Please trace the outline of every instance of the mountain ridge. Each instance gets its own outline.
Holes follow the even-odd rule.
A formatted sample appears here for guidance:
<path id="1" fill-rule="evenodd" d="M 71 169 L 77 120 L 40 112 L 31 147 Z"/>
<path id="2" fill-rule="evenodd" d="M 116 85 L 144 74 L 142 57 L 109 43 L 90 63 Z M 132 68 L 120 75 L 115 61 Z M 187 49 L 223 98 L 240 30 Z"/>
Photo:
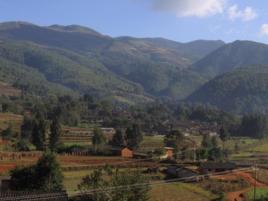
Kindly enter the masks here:
<path id="1" fill-rule="evenodd" d="M 111 76 L 114 77 L 110 84 L 117 92 L 116 80 L 126 81 L 126 85 L 130 85 L 139 90 L 133 90 L 156 97 L 161 96 L 165 96 L 177 99 L 181 99 L 193 91 L 198 84 L 199 86 L 199 81 L 191 85 L 192 87 L 184 91 L 179 91 L 176 89 L 184 90 L 184 87 L 178 85 L 178 83 L 185 83 L 185 75 L 193 79 L 197 76 L 191 72 L 187 72 L 188 66 L 212 51 L 223 45 L 223 41 L 194 41 L 190 43 L 181 43 L 161 38 L 145 38 L 123 37 L 113 38 L 102 34 L 92 29 L 77 25 L 71 25 L 63 26 L 59 25 L 45 26 L 39 26 L 31 23 L 19 22 L 0 23 L 0 38 L 2 41 L 20 44 L 35 46 L 35 50 L 39 48 L 48 52 L 55 54 L 54 56 L 66 61 L 66 69 L 69 65 L 67 63 L 76 63 L 76 65 L 83 60 L 83 68 L 91 65 L 87 64 L 93 62 L 93 68 L 89 68 L 94 72 L 88 77 L 103 77 L 98 80 L 105 80 L 108 84 Z M 79 85 L 79 80 L 83 80 L 82 76 L 88 73 L 83 73 L 80 77 L 76 79 L 76 83 L 71 85 L 65 83 L 64 87 Z M 39 68 L 39 72 L 43 73 L 48 80 L 50 76 L 45 73 L 44 68 Z M 95 84 L 91 82 L 95 87 L 88 85 L 89 90 L 98 88 L 98 82 Z M 101 73 L 94 70 L 94 66 L 101 66 Z M 196 44 L 202 44 L 203 48 L 199 52 Z M 21 58 L 25 57 L 25 53 L 20 49 Z M 110 76 L 101 76 L 104 73 Z M 102 86 L 103 90 L 108 87 Z M 80 70 L 76 71 L 79 75 Z"/>

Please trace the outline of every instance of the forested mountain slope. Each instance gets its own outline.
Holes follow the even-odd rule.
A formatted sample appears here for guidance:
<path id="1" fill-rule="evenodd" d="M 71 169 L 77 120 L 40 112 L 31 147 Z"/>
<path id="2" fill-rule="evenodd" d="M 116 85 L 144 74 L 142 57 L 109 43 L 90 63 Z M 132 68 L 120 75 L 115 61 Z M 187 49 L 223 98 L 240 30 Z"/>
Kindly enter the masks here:
<path id="1" fill-rule="evenodd" d="M 212 78 L 216 76 L 233 70 L 240 67 L 245 66 L 257 64 L 268 64 L 268 45 L 260 43 L 249 41 L 235 41 L 235 42 L 227 44 L 221 47 L 194 64 L 193 63 L 192 69 L 197 72 L 209 78 Z"/>
<path id="2" fill-rule="evenodd" d="M 223 110 L 238 113 L 253 113 L 257 112 L 266 113 L 268 112 L 268 65 L 251 65 L 253 66 L 239 68 L 231 72 L 221 75 L 210 81 L 203 86 L 198 90 L 188 97 L 187 101 L 196 102 L 194 103 L 210 104 L 219 108 Z"/>
<path id="3" fill-rule="evenodd" d="M 113 38 L 102 34 L 89 28 L 76 25 L 65 26 L 55 25 L 47 27 L 43 27 L 28 23 L 22 22 L 8 22 L 0 24 L 0 35 L 1 45 L 8 49 L 9 44 L 20 56 L 19 58 L 8 57 L 2 53 L 2 57 L 9 61 L 25 65 L 38 71 L 48 82 L 61 85 L 66 88 L 77 91 L 82 93 L 95 91 L 103 93 L 110 92 L 123 95 L 128 94 L 139 94 L 143 96 L 165 96 L 177 99 L 181 99 L 188 95 L 204 82 L 202 77 L 186 68 L 191 64 L 225 44 L 221 41 L 195 41 L 188 43 L 182 43 L 160 38 L 139 38 L 125 37 Z"/>

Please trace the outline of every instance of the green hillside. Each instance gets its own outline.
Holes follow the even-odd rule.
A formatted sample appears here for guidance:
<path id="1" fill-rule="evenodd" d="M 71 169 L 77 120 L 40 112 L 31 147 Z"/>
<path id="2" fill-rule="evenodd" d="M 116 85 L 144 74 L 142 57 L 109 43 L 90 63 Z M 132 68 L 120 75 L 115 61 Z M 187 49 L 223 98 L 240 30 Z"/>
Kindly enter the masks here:
<path id="1" fill-rule="evenodd" d="M 7 22 L 0 24 L 0 48 L 2 49 L 1 56 L 3 59 L 23 65 L 38 71 L 46 81 L 52 84 L 56 84 L 79 93 L 97 93 L 106 94 L 124 97 L 128 96 L 137 95 L 146 99 L 152 96 L 165 96 L 177 99 L 181 99 L 193 92 L 198 87 L 204 82 L 201 76 L 191 71 L 187 70 L 188 66 L 225 44 L 221 41 L 195 41 L 188 43 L 182 43 L 160 38 L 135 38 L 127 37 L 111 38 L 89 28 L 76 25 L 64 26 L 58 25 L 54 25 L 47 27 L 43 27 L 23 22 Z"/>
<path id="2" fill-rule="evenodd" d="M 239 113 L 254 113 L 256 112 L 267 113 L 268 103 L 268 65 L 252 65 L 254 66 L 239 68 L 233 71 L 222 75 L 210 81 L 199 89 L 190 96 L 187 100 L 188 101 L 206 104 L 210 104 L 224 110 Z"/>
<path id="3" fill-rule="evenodd" d="M 223 73 L 232 71 L 234 69 L 244 66 L 252 65 L 257 64 L 268 64 L 268 45 L 260 43 L 249 41 L 236 41 L 225 45 L 221 47 L 196 63 L 192 67 L 195 71 L 209 78 L 212 78 Z"/>
<path id="4" fill-rule="evenodd" d="M 12 84 L 16 84 L 20 88 L 26 88 L 31 93 L 46 94 L 48 90 L 52 92 L 63 91 L 70 91 L 78 93 L 102 92 L 102 91 L 110 94 L 125 93 L 135 93 L 142 94 L 142 88 L 137 85 L 117 76 L 109 71 L 98 62 L 76 54 L 61 50 L 51 49 L 30 43 L 26 42 L 22 42 L 16 43 L 8 41 L 2 41 L 0 45 L 0 58 L 1 80 L 6 81 Z M 46 88 L 46 90 L 41 90 Z"/>

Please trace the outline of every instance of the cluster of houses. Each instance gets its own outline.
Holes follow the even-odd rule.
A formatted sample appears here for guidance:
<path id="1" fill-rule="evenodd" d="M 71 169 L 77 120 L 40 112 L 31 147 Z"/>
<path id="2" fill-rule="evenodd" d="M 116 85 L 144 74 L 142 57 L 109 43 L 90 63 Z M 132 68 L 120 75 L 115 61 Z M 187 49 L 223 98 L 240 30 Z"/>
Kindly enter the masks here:
<path id="1" fill-rule="evenodd" d="M 117 156 L 118 156 L 126 158 L 148 158 L 148 155 L 143 153 L 137 152 L 127 147 L 120 147 L 116 148 L 113 148 L 111 149 L 113 154 Z M 159 157 L 161 159 L 172 159 L 174 155 L 174 148 L 170 147 L 165 147 L 164 150 L 164 154 Z"/>
<path id="2" fill-rule="evenodd" d="M 186 136 L 200 134 L 204 135 L 205 134 L 212 136 L 218 135 L 219 125 L 216 123 L 210 123 L 195 121 L 178 121 L 173 124 L 173 127 L 182 131 L 184 134 Z"/>

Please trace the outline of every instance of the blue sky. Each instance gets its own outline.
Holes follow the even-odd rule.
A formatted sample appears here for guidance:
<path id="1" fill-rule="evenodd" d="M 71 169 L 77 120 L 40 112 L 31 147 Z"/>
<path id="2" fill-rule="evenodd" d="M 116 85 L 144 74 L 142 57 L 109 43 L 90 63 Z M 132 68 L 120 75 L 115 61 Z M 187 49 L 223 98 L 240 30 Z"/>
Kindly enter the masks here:
<path id="1" fill-rule="evenodd" d="M 236 40 L 253 40 L 268 43 L 268 0 L 0 0 L 0 21 L 26 21 L 41 25 L 61 24 L 63 25 L 78 24 L 90 27 L 102 33 L 113 36 L 121 36 L 126 35 L 138 37 L 162 37 L 184 42 L 199 39 L 220 39 L 228 42 Z"/>

